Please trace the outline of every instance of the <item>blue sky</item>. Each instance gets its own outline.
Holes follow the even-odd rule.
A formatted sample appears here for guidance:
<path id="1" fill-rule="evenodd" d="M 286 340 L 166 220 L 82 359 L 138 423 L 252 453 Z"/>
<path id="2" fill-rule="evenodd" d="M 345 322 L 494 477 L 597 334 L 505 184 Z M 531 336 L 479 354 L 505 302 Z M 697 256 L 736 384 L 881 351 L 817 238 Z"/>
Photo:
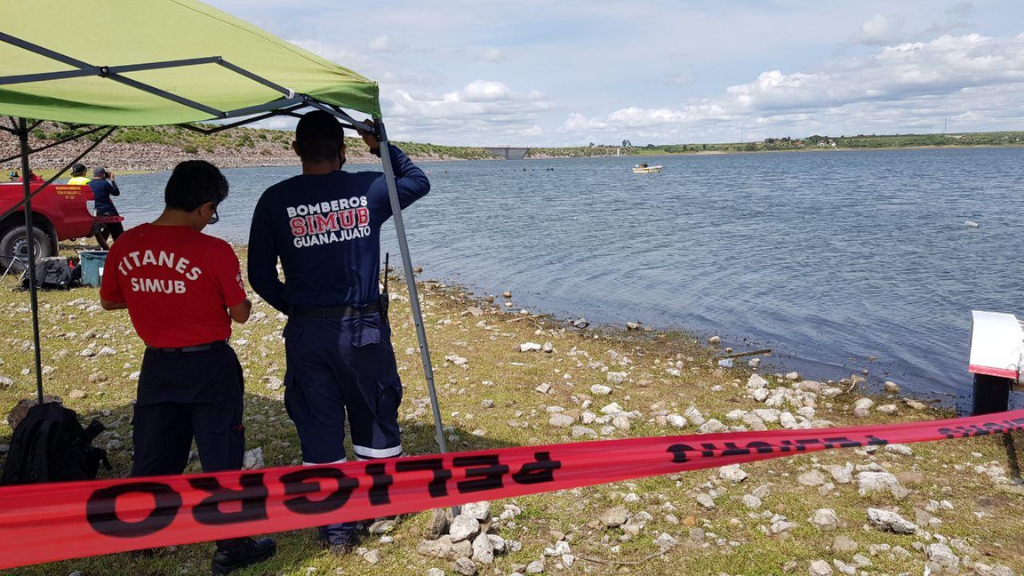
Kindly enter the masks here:
<path id="1" fill-rule="evenodd" d="M 385 116 L 392 138 L 457 145 L 572 145 L 631 141 L 635 144 L 739 141 L 786 135 L 938 132 L 947 118 L 950 131 L 1024 130 L 1024 27 L 1019 0 L 927 1 L 772 0 L 584 2 L 573 0 L 550 1 L 342 2 L 335 0 L 208 0 L 210 3 L 380 82 Z"/>

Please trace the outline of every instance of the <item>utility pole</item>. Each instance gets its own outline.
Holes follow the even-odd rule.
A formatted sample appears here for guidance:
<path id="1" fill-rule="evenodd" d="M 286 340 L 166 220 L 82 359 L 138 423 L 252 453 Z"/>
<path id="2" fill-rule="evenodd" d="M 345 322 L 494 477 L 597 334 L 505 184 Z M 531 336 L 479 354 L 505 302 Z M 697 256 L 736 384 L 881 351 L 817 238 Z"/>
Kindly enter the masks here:
<path id="1" fill-rule="evenodd" d="M 947 118 L 944 118 L 944 122 L 943 133 L 945 136 L 947 129 Z"/>

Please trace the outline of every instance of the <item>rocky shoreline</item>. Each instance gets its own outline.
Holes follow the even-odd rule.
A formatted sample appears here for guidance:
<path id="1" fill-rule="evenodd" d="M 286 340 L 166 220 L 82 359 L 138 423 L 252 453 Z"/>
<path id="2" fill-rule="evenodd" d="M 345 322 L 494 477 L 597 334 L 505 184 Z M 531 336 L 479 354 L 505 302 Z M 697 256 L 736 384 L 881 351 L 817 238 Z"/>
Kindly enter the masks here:
<path id="1" fill-rule="evenodd" d="M 184 160 L 202 159 L 211 162 L 221 168 L 247 168 L 300 165 L 292 150 L 268 143 L 254 142 L 252 147 L 240 150 L 236 148 L 220 146 L 192 153 L 175 146 L 151 143 L 133 143 L 113 142 L 108 140 L 98 146 L 82 162 L 90 166 L 105 166 L 113 172 L 153 172 L 169 170 Z M 34 169 L 53 170 L 62 168 L 88 147 L 89 141 L 81 141 L 56 146 L 31 155 L 31 165 Z M 380 159 L 370 154 L 365 147 L 348 146 L 347 155 L 348 163 L 379 163 Z M 16 139 L 4 132 L 0 132 L 0 157 L 14 156 L 20 152 Z M 416 161 L 446 161 L 459 159 L 436 154 L 414 154 L 409 155 Z M 2 167 L 6 177 L 6 171 L 12 169 L 20 171 L 20 161 L 15 160 Z M 33 140 L 32 145 L 38 147 L 53 143 L 48 140 Z"/>
<path id="2" fill-rule="evenodd" d="M 923 573 L 1007 576 L 1024 571 L 1024 545 L 1018 537 L 1024 497 L 1001 436 L 913 444 L 849 448 L 465 506 L 455 518 L 442 510 L 368 524 L 363 542 L 353 555 L 338 559 L 319 550 L 309 530 L 280 534 L 281 552 L 268 571 L 289 576 L 342 573 L 443 575 L 612 574 L 767 574 L 877 576 Z M 858 382 L 818 382 L 796 374 L 768 374 L 750 367 L 721 367 L 722 342 L 625 326 L 594 326 L 548 318 L 523 310 L 511 293 L 481 296 L 439 282 L 422 282 L 423 317 L 434 354 L 434 372 L 450 450 L 461 451 L 624 438 L 758 430 L 803 429 L 930 420 L 951 416 L 903 395 L 895 382 L 878 394 L 865 394 Z M 93 289 L 41 293 L 44 381 L 47 393 L 59 397 L 86 419 L 97 418 L 109 428 L 95 443 L 109 450 L 116 472 L 126 470 L 131 458 L 131 405 L 143 347 L 120 314 L 101 311 Z M 287 318 L 257 299 L 250 323 L 236 328 L 232 342 L 246 373 L 247 468 L 300 464 L 297 436 L 282 403 L 285 358 L 280 332 Z M 395 279 L 391 313 L 397 362 L 406 392 L 400 411 L 404 446 L 411 455 L 435 452 L 433 422 L 406 293 Z M 6 408 L 32 395 L 30 326 L 25 294 L 0 289 L 0 314 L 8 327 L 0 367 L 0 404 Z M 195 544 L 137 561 L 140 573 L 196 573 L 208 568 L 207 547 Z M 23 574 L 121 574 L 124 559 L 104 557 L 25 569 Z M 0 423 L 0 445 L 9 443 L 11 429 Z"/>

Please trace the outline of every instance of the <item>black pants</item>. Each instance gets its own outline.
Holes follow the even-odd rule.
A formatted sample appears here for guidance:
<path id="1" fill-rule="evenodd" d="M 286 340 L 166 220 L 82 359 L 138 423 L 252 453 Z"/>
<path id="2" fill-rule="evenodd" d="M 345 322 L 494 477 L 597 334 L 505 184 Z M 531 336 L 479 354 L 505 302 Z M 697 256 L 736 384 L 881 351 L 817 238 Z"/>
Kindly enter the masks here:
<path id="1" fill-rule="evenodd" d="M 104 241 L 109 237 L 116 241 L 124 231 L 123 223 L 117 222 L 111 223 L 104 223 L 102 228 L 98 234 L 102 236 Z M 119 216 L 119 213 L 115 210 L 111 211 L 98 211 L 97 216 Z"/>
<path id="2" fill-rule="evenodd" d="M 134 450 L 132 477 L 183 473 L 186 467 L 194 438 L 204 472 L 212 472 L 242 469 L 245 445 L 244 427 L 242 422 L 243 402 L 243 384 L 242 369 L 232 349 L 226 345 L 218 348 L 200 352 L 171 355 L 152 350 L 146 350 L 140 375 L 138 400 L 134 410 L 133 432 Z"/>

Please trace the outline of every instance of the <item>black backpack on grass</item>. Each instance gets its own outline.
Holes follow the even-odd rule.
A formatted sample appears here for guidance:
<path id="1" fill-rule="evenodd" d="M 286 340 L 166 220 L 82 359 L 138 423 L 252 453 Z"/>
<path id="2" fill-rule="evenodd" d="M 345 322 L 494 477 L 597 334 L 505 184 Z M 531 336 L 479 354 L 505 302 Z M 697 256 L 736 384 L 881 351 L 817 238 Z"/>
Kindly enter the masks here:
<path id="1" fill-rule="evenodd" d="M 67 290 L 80 284 L 82 272 L 80 267 L 72 268 L 67 258 L 59 257 L 38 258 L 34 267 L 36 286 L 41 289 L 58 289 Z M 29 270 L 25 270 L 22 280 L 23 289 L 29 287 Z"/>
<path id="2" fill-rule="evenodd" d="M 75 412 L 57 403 L 45 403 L 31 407 L 14 432 L 8 455 L 0 481 L 0 485 L 28 484 L 67 481 L 90 480 L 96 478 L 100 463 L 111 469 L 105 450 L 91 446 L 91 442 L 104 430 L 104 426 L 94 419 L 84 430 Z"/>

